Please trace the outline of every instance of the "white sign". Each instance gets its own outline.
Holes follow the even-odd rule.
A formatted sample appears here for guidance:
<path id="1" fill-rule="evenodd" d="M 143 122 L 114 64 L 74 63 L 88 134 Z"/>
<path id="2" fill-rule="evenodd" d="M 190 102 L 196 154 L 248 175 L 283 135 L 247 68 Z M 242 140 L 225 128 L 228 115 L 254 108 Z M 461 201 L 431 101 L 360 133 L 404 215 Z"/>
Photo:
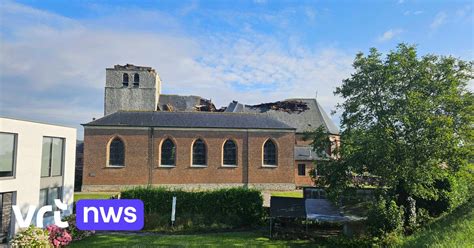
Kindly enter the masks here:
<path id="1" fill-rule="evenodd" d="M 175 221 L 176 205 L 176 198 L 177 197 L 173 196 L 172 202 L 172 206 L 171 221 L 173 222 Z"/>
<path id="2" fill-rule="evenodd" d="M 12 208 L 17 222 L 20 228 L 25 228 L 31 225 L 32 220 L 34 214 L 36 210 L 36 206 L 29 206 L 27 214 L 24 220 L 19 206 L 13 204 Z M 36 226 L 43 229 L 43 218 L 45 213 L 49 212 L 53 212 L 51 204 L 40 208 L 37 213 L 36 218 Z M 61 221 L 60 211 L 54 211 L 54 221 L 57 226 L 61 228 L 64 228 L 68 227 L 68 222 Z M 62 210 L 67 210 L 67 204 L 62 203 L 62 201 L 56 198 L 54 201 L 57 207 Z"/>

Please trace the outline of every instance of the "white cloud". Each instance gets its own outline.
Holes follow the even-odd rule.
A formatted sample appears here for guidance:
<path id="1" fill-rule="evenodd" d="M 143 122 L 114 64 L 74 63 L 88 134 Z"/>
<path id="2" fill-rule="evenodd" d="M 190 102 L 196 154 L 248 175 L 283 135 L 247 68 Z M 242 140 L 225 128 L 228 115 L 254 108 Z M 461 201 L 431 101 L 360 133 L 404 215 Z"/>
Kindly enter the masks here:
<path id="1" fill-rule="evenodd" d="M 194 1 L 189 4 L 188 4 L 182 8 L 181 9 L 179 12 L 183 16 L 188 14 L 192 12 L 197 10 L 198 8 L 199 7 L 197 2 L 195 1 Z"/>
<path id="2" fill-rule="evenodd" d="M 435 18 L 430 25 L 430 28 L 433 30 L 435 30 L 445 23 L 447 16 L 448 15 L 444 12 L 439 12 L 435 17 Z"/>
<path id="3" fill-rule="evenodd" d="M 404 31 L 401 29 L 391 29 L 385 32 L 380 36 L 376 39 L 380 42 L 385 42 L 391 40 L 397 36 L 399 36 Z"/>
<path id="4" fill-rule="evenodd" d="M 463 7 L 458 9 L 456 12 L 456 16 L 460 18 L 468 17 L 472 15 L 472 7 L 471 5 L 467 5 Z M 472 17 L 471 20 L 472 22 Z"/>
<path id="5" fill-rule="evenodd" d="M 316 12 L 315 10 L 310 8 L 306 8 L 305 11 L 306 16 L 307 16 L 310 21 L 314 21 L 316 17 Z"/>
<path id="6" fill-rule="evenodd" d="M 290 37 L 290 46 L 284 45 L 284 41 L 256 33 L 250 29 L 244 33 L 187 35 L 176 19 L 163 13 L 138 10 L 127 10 L 127 16 L 137 21 L 130 27 L 123 21 L 120 14 L 112 15 L 99 19 L 88 19 L 79 21 L 11 2 L 3 2 L 2 11 L 0 54 L 0 75 L 1 83 L 0 112 L 6 115 L 75 126 L 88 121 L 93 117 L 100 117 L 103 110 L 103 90 L 105 78 L 105 68 L 118 64 L 130 63 L 155 67 L 162 79 L 164 93 L 200 95 L 213 100 L 217 106 L 227 105 L 232 99 L 251 104 L 295 97 L 314 97 L 317 90 L 320 102 L 327 111 L 332 109 L 338 100 L 332 93 L 342 80 L 350 75 L 353 56 L 332 48 L 314 50 L 305 48 L 297 40 Z M 164 32 L 152 32 L 135 28 L 151 22 Z"/>
<path id="7" fill-rule="evenodd" d="M 424 11 L 420 10 L 413 11 L 407 10 L 409 11 L 405 11 L 403 14 L 406 16 L 411 15 L 420 15 L 424 13 Z"/>

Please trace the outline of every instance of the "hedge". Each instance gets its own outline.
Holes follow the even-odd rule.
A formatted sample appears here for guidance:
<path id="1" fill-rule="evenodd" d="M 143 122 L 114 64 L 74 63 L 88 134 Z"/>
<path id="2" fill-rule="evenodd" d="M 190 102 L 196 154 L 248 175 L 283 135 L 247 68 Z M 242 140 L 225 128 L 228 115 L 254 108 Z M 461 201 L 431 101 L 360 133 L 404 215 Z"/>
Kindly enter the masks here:
<path id="1" fill-rule="evenodd" d="M 219 190 L 195 192 L 188 192 L 180 190 L 170 190 L 163 188 L 143 187 L 139 187 L 121 192 L 121 199 L 140 199 L 144 202 L 145 212 L 145 229 L 150 230 L 154 229 L 164 231 L 170 229 L 172 201 L 173 196 L 177 196 L 176 209 L 176 219 L 174 229 L 189 229 L 204 228 L 208 229 L 237 228 L 253 226 L 260 224 L 264 215 L 263 200 L 260 192 L 252 189 L 238 188 L 219 189 Z"/>

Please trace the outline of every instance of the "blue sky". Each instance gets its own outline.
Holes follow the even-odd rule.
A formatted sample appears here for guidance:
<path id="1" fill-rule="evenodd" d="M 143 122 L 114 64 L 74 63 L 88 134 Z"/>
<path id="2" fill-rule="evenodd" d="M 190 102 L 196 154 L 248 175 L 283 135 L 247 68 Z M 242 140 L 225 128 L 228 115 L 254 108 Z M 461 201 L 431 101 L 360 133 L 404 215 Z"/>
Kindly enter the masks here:
<path id="1" fill-rule="evenodd" d="M 429 53 L 454 56 L 467 60 L 474 60 L 474 30 L 473 3 L 469 1 L 273 1 L 266 0 L 242 1 L 7 1 L 0 2 L 0 115 L 74 126 L 82 138 L 82 128 L 78 125 L 103 115 L 103 89 L 105 78 L 105 68 L 118 64 L 130 63 L 155 67 L 163 81 L 163 93 L 171 94 L 198 95 L 211 99 L 219 106 L 227 105 L 232 99 L 251 104 L 297 97 L 314 97 L 316 93 L 323 107 L 329 112 L 340 99 L 331 94 L 352 71 L 351 62 L 358 51 L 366 52 L 373 46 L 385 53 L 401 42 L 417 45 L 421 55 Z M 337 124 L 339 119 L 337 114 L 332 117 Z"/>

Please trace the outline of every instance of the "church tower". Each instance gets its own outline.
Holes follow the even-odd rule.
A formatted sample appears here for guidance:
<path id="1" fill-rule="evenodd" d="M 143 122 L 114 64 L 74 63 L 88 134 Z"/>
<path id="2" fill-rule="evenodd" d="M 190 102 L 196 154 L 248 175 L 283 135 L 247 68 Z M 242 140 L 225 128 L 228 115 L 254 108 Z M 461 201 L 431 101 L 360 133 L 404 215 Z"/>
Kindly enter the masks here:
<path id="1" fill-rule="evenodd" d="M 153 68 L 149 67 L 137 66 L 130 64 L 123 65 L 115 65 L 114 68 L 106 68 L 106 80 L 104 106 L 104 115 L 108 115 L 121 110 L 128 111 L 156 111 L 161 90 L 161 81 L 159 76 Z"/>

